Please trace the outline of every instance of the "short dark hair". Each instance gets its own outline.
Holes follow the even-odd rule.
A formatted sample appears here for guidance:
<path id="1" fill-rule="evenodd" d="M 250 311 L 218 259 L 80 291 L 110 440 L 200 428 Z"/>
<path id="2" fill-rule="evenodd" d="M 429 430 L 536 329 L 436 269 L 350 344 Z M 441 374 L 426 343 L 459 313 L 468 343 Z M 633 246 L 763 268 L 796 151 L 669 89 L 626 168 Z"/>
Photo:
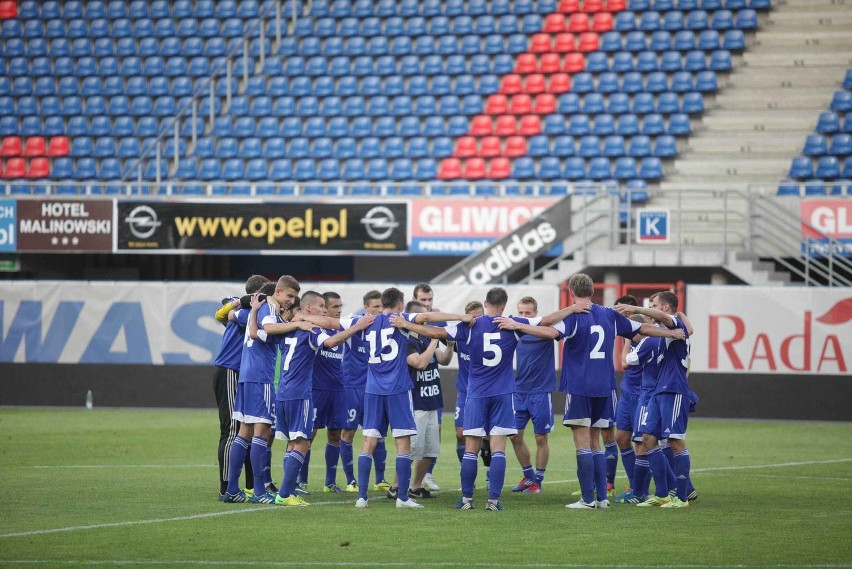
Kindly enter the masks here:
<path id="1" fill-rule="evenodd" d="M 519 306 L 521 304 L 529 304 L 533 306 L 535 311 L 537 311 L 537 302 L 533 297 L 529 296 L 526 296 L 521 298 L 518 302 Z"/>
<path id="2" fill-rule="evenodd" d="M 381 297 L 382 307 L 385 309 L 391 309 L 404 302 L 404 294 L 397 288 L 391 287 L 382 291 Z"/>
<path id="3" fill-rule="evenodd" d="M 658 293 L 657 292 L 656 296 L 660 304 L 668 305 L 673 312 L 678 310 L 678 298 L 673 292 L 669 291 L 662 291 Z"/>
<path id="4" fill-rule="evenodd" d="M 293 289 L 296 293 L 300 292 L 300 286 L 298 281 L 293 277 L 289 275 L 284 275 L 279 278 L 276 285 L 276 289 L 280 289 L 289 288 Z"/>
<path id="5" fill-rule="evenodd" d="M 466 304 L 464 308 L 465 315 L 474 311 L 479 310 L 484 310 L 483 304 L 479 301 L 471 301 Z"/>
<path id="6" fill-rule="evenodd" d="M 369 301 L 377 299 L 381 301 L 382 293 L 377 290 L 372 290 L 363 295 L 363 300 L 365 307 Z"/>
<path id="7" fill-rule="evenodd" d="M 494 287 L 487 292 L 485 300 L 489 305 L 497 307 L 505 307 L 508 301 L 508 295 L 505 289 L 501 287 Z"/>
<path id="8" fill-rule="evenodd" d="M 419 292 L 432 293 L 433 291 L 430 285 L 426 283 L 419 283 L 414 287 L 413 294 L 413 298 L 416 299 Z"/>
<path id="9" fill-rule="evenodd" d="M 635 296 L 631 295 L 625 295 L 616 299 L 615 304 L 622 304 L 634 306 L 639 306 L 638 301 Z"/>
<path id="10" fill-rule="evenodd" d="M 589 275 L 582 273 L 576 273 L 570 277 L 568 284 L 569 288 L 576 298 L 590 298 L 594 291 L 594 285 L 593 281 Z"/>
<path id="11" fill-rule="evenodd" d="M 426 312 L 426 306 L 420 302 L 415 300 L 412 300 L 407 303 L 404 310 L 408 313 L 415 312 Z"/>
<path id="12" fill-rule="evenodd" d="M 246 282 L 245 286 L 245 290 L 247 294 L 253 294 L 259 291 L 261 287 L 270 281 L 264 276 L 255 274 L 249 277 Z"/>
<path id="13" fill-rule="evenodd" d="M 333 291 L 329 291 L 322 294 L 323 297 L 326 301 L 327 302 L 331 299 L 341 299 L 341 296 L 337 293 Z"/>
<path id="14" fill-rule="evenodd" d="M 265 282 L 257 292 L 270 296 L 274 294 L 276 289 L 276 284 L 270 281 Z"/>
<path id="15" fill-rule="evenodd" d="M 323 295 L 313 290 L 309 290 L 304 293 L 301 298 L 300 306 L 306 305 L 312 305 L 317 304 L 319 299 L 324 299 Z"/>

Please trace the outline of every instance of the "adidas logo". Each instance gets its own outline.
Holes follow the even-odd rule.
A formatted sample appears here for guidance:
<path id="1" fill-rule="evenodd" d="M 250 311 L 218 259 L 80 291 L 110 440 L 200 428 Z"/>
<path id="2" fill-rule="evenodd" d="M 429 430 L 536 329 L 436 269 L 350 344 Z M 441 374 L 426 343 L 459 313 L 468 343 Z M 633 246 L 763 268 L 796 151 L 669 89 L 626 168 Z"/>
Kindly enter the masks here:
<path id="1" fill-rule="evenodd" d="M 666 428 L 664 432 L 666 433 L 670 433 L 670 429 Z"/>

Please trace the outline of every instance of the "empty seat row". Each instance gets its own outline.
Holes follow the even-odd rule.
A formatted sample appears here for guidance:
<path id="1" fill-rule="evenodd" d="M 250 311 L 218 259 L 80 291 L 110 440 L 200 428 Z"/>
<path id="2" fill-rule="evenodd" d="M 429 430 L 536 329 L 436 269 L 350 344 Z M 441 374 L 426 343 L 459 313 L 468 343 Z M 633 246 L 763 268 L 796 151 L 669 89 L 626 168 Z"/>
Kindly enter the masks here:
<path id="1" fill-rule="evenodd" d="M 92 20 L 80 19 L 65 20 L 57 19 L 49 20 L 42 26 L 38 20 L 28 20 L 24 23 L 17 19 L 5 19 L 0 26 L 0 38 L 36 38 L 40 37 L 55 38 L 123 38 L 127 37 L 144 38 L 148 37 L 165 38 L 178 35 L 178 30 L 173 19 L 132 19 L 126 18 L 111 20 L 101 18 Z M 183 30 L 186 36 L 240 38 L 256 27 L 255 21 L 232 18 L 221 20 L 214 18 L 208 18 L 200 21 L 192 20 L 181 20 L 188 22 L 195 22 L 195 25 L 189 24 Z M 274 19 L 268 24 L 273 25 Z M 310 20 L 299 20 L 303 22 Z"/>
<path id="2" fill-rule="evenodd" d="M 619 32 L 607 32 L 600 35 L 599 49 L 606 52 L 627 51 L 637 52 L 646 50 L 657 51 L 688 51 L 698 49 L 707 51 L 719 49 L 738 51 L 745 49 L 745 36 L 742 30 L 729 30 L 721 34 L 716 30 L 706 30 L 699 32 L 684 30 L 676 32 L 660 31 L 651 32 L 633 31 L 623 34 Z"/>
<path id="3" fill-rule="evenodd" d="M 174 97 L 166 96 L 153 98 L 146 96 L 129 97 L 123 96 L 104 97 L 98 96 L 83 98 L 75 96 L 64 97 L 48 96 L 38 98 L 29 96 L 13 98 L 6 96 L 0 96 L 0 115 L 12 115 L 25 116 L 38 114 L 50 116 L 54 115 L 71 116 L 84 114 L 89 116 L 108 115 L 119 116 L 123 115 L 142 116 L 154 115 L 159 116 L 171 116 L 175 114 L 177 105 Z"/>
<path id="4" fill-rule="evenodd" d="M 351 17 L 361 18 L 373 16 L 386 18 L 395 16 L 410 17 L 422 16 L 426 17 L 443 15 L 450 16 L 458 16 L 467 15 L 476 16 L 488 14 L 493 15 L 513 14 L 523 15 L 535 12 L 543 15 L 556 10 L 556 0 L 541 0 L 537 2 L 530 0 L 474 0 L 467 2 L 463 0 L 403 0 L 399 2 L 395 0 L 314 0 L 310 6 L 309 15 L 313 17 Z"/>
<path id="5" fill-rule="evenodd" d="M 673 72 L 684 70 L 689 71 L 698 71 L 709 69 L 720 71 L 730 70 L 732 64 L 730 51 L 724 50 L 712 50 L 709 59 L 705 51 L 695 50 L 684 53 L 672 50 L 665 52 L 642 51 L 637 53 L 631 52 L 616 52 L 609 54 L 602 52 L 589 53 L 585 57 L 576 53 L 568 53 L 563 56 L 555 51 L 537 54 L 527 53 L 518 55 L 514 69 L 515 73 L 523 74 L 536 73 L 578 72 L 584 70 L 596 73 L 608 71 L 621 72 L 637 71 L 642 72 L 664 71 Z"/>
<path id="6" fill-rule="evenodd" d="M 176 0 L 172 2 L 165 0 L 131 0 L 127 3 L 123 0 L 92 0 L 88 1 L 70 0 L 61 2 L 53 0 L 22 0 L 20 3 L 19 18 L 110 18 L 176 18 L 196 16 L 225 18 L 237 16 L 247 18 L 257 17 L 261 3 L 256 0 L 197 0 Z"/>
<path id="7" fill-rule="evenodd" d="M 785 180 L 780 183 L 777 190 L 777 195 L 782 196 L 795 196 L 800 197 L 823 196 L 834 196 L 838 195 L 847 196 L 852 196 L 852 179 L 842 178 L 828 183 L 824 180 L 818 179 L 811 179 L 803 183 L 793 180 Z"/>
<path id="8" fill-rule="evenodd" d="M 674 72 L 670 77 L 664 71 L 644 74 L 637 72 L 627 72 L 623 74 L 612 72 L 603 72 L 595 78 L 591 73 L 585 72 L 576 73 L 571 77 L 570 91 L 577 93 L 614 93 L 618 92 L 629 93 L 647 92 L 658 93 L 669 91 L 680 93 L 693 91 L 712 92 L 717 89 L 717 79 L 714 71 L 701 71 L 694 74 L 687 71 Z M 559 74 L 552 75 L 549 80 L 542 74 L 532 74 L 524 76 L 517 74 L 509 74 L 502 77 L 499 92 L 503 94 L 536 94 L 548 92 L 555 93 L 567 91 L 565 79 Z M 558 79 L 556 89 L 553 81 Z"/>
<path id="9" fill-rule="evenodd" d="M 136 38 L 121 38 L 116 41 L 111 38 L 98 38 L 93 41 L 87 38 L 80 38 L 69 40 L 63 37 L 49 40 L 42 38 L 23 39 L 17 38 L 5 40 L 2 53 L 6 57 L 28 56 L 33 57 L 41 56 L 108 57 L 116 56 L 123 57 L 137 56 L 144 57 L 163 57 L 178 56 L 191 57 L 200 56 L 215 57 L 225 55 L 233 50 L 237 55 L 242 53 L 242 45 L 239 39 L 226 40 L 218 36 L 207 38 L 194 37 L 180 38 L 172 36 L 160 39 L 152 37 Z M 250 55 L 259 55 L 261 44 L 260 40 L 253 40 L 248 47 Z M 264 45 L 266 55 L 272 53 L 271 42 L 267 39 Z"/>
<path id="10" fill-rule="evenodd" d="M 821 156 L 814 160 L 810 157 L 804 156 L 798 156 L 793 159 L 788 175 L 792 179 L 805 180 L 813 178 L 830 179 L 841 178 L 852 178 L 852 159 L 848 158 L 842 161 L 836 156 Z"/>
<path id="11" fill-rule="evenodd" d="M 542 118 L 537 115 L 525 115 L 518 117 L 511 115 L 502 115 L 495 117 L 481 114 L 472 118 L 468 134 L 475 136 L 486 136 L 491 135 L 504 136 L 519 135 L 530 136 L 538 134 L 555 135 L 567 134 L 578 136 L 593 134 L 603 136 L 617 134 L 623 136 L 642 134 L 653 136 L 664 134 L 676 136 L 688 135 L 692 129 L 688 115 L 679 113 L 671 115 L 667 118 L 659 114 L 648 114 L 640 118 L 635 115 L 627 114 L 616 117 L 606 114 L 594 115 L 593 122 L 588 115 L 574 115 L 550 114 Z"/>
<path id="12" fill-rule="evenodd" d="M 636 12 L 648 10 L 664 11 L 675 10 L 694 10 L 698 9 L 707 10 L 718 10 L 722 9 L 737 10 L 748 8 L 756 10 L 767 10 L 771 8 L 772 0 L 629 0 L 627 6 L 628 9 Z"/>
<path id="13" fill-rule="evenodd" d="M 95 116 L 73 115 L 67 118 L 59 116 L 42 117 L 36 116 L 23 116 L 20 120 L 15 116 L 0 116 L 0 136 L 11 136 L 15 135 L 56 137 L 63 135 L 76 137 L 97 136 L 112 136 L 121 137 L 125 136 L 156 137 L 160 131 L 160 122 L 157 116 L 141 116 L 137 118 L 125 115 L 115 116 Z M 199 134 L 203 132 L 204 124 L 203 119 L 199 119 L 197 126 Z M 182 128 L 185 136 L 191 136 L 191 126 Z"/>
<path id="14" fill-rule="evenodd" d="M 745 9 L 735 12 L 723 9 L 709 12 L 702 10 L 661 12 L 650 10 L 635 13 L 631 11 L 624 11 L 615 15 L 613 23 L 613 30 L 624 32 L 636 30 L 647 31 L 666 30 L 666 31 L 715 29 L 720 30 L 736 29 L 749 30 L 757 28 L 758 24 L 757 13 L 752 9 Z"/>
<path id="15" fill-rule="evenodd" d="M 274 100 L 264 96 L 251 98 L 244 96 L 234 96 L 227 110 L 230 115 L 239 116 L 253 115 L 261 117 L 271 115 L 282 117 L 292 115 L 305 117 L 316 116 L 334 117 L 339 116 L 380 116 L 391 115 L 395 116 L 416 115 L 425 116 L 437 114 L 443 115 L 474 114 L 482 111 L 482 98 L 473 94 L 460 99 L 457 95 L 445 95 L 437 98 L 431 95 L 424 95 L 417 97 L 402 95 L 390 97 L 380 95 L 372 97 L 354 96 L 342 98 L 337 96 L 321 97 L 307 96 L 297 99 L 290 97 L 280 97 Z"/>
<path id="16" fill-rule="evenodd" d="M 703 96 L 696 92 L 683 93 L 683 103 L 677 93 L 669 92 L 659 93 L 656 102 L 653 93 L 642 92 L 634 95 L 632 105 L 629 96 L 625 93 L 614 93 L 609 96 L 609 101 L 605 104 L 604 95 L 597 93 L 588 93 L 581 99 L 577 93 L 567 93 L 557 98 L 550 94 L 542 94 L 532 97 L 526 94 L 517 94 L 510 97 L 499 93 L 487 97 L 484 114 L 498 115 L 505 114 L 549 114 L 557 111 L 563 114 L 598 114 L 603 113 L 616 114 L 648 114 L 652 113 L 669 114 L 682 112 L 690 114 L 703 112 Z"/>
<path id="17" fill-rule="evenodd" d="M 336 18 L 304 19 L 296 24 L 294 35 L 298 37 L 313 37 L 317 38 L 338 37 L 406 37 L 431 36 L 435 37 L 468 35 L 511 34 L 521 33 L 525 34 L 536 33 L 542 29 L 542 18 L 536 14 L 531 14 L 520 17 L 510 14 L 500 16 L 484 15 L 472 17 L 466 15 L 449 18 L 444 15 L 430 18 L 418 17 L 390 17 L 382 19 L 375 17 L 334 19 Z"/>
<path id="18" fill-rule="evenodd" d="M 836 133 L 829 137 L 819 134 L 812 134 L 807 137 L 802 153 L 805 156 L 821 156 L 825 155 L 846 156 L 852 153 L 852 135 L 845 133 Z"/>
<path id="19" fill-rule="evenodd" d="M 852 115 L 848 113 L 840 113 L 832 111 L 821 112 L 815 130 L 819 133 L 826 134 L 830 134 L 838 132 L 852 132 Z"/>
<path id="20" fill-rule="evenodd" d="M 0 95 L 13 95 L 18 96 L 29 95 L 44 96 L 51 95 L 72 96 L 76 95 L 89 96 L 101 95 L 106 96 L 126 95 L 131 96 L 145 95 L 154 96 L 170 95 L 177 96 L 190 96 L 194 90 L 193 78 L 183 76 L 170 78 L 162 76 L 147 77 L 143 76 L 133 76 L 125 78 L 120 76 L 111 76 L 104 78 L 93 76 L 81 78 L 67 76 L 58 78 L 47 76 L 31 79 L 27 77 L 18 77 L 11 81 L 6 77 L 0 77 Z M 232 93 L 237 91 L 235 82 Z M 216 86 L 223 85 L 227 84 L 223 81 Z M 287 88 L 284 93 L 290 92 Z"/>
<path id="21" fill-rule="evenodd" d="M 195 77 L 206 77 L 217 67 L 221 67 L 221 75 L 225 75 L 224 58 L 194 57 L 188 60 L 183 57 L 172 57 L 165 59 L 158 57 L 143 58 L 132 56 L 122 58 L 108 57 L 101 58 L 87 57 L 76 58 L 63 56 L 55 58 L 43 57 L 32 58 L 18 57 L 9 59 L 6 73 L 11 77 L 71 76 L 75 75 L 82 78 L 90 76 L 108 77 L 118 75 L 130 76 L 145 75 L 151 77 L 161 76 L 176 77 L 187 75 Z M 239 74 L 242 70 L 242 58 L 238 58 L 234 65 L 234 73 Z"/>
<path id="22" fill-rule="evenodd" d="M 631 157 L 618 158 L 614 163 L 607 158 L 599 157 L 587 161 L 579 157 L 571 157 L 564 160 L 554 157 L 543 158 L 537 163 L 531 158 L 523 157 L 515 160 L 510 177 L 521 180 L 528 179 L 551 180 L 579 180 L 583 179 L 602 180 L 614 178 L 623 179 L 639 178 L 644 179 L 657 179 L 662 177 L 663 172 L 661 160 L 655 157 L 644 158 L 638 161 Z M 497 178 L 509 177 L 509 173 L 501 170 L 500 175 L 489 175 L 489 164 L 485 159 L 477 157 L 464 160 L 452 157 L 442 160 L 437 177 L 442 180 Z M 491 169 L 494 164 L 507 164 L 508 158 L 496 158 L 491 160 Z"/>
<path id="23" fill-rule="evenodd" d="M 9 179 L 24 178 L 44 178 L 50 175 L 50 164 L 48 158 L 40 157 L 29 159 L 15 157 L 6 159 L 4 163 L 0 160 L 0 177 Z"/>
<path id="24" fill-rule="evenodd" d="M 17 156 L 28 157 L 34 157 L 47 156 L 51 157 L 68 155 L 70 146 L 69 139 L 63 136 L 58 136 L 51 139 L 49 143 L 42 137 L 37 136 L 29 137 L 24 142 L 20 137 L 14 136 L 5 136 L 0 143 L 0 157 L 13 157 Z"/>

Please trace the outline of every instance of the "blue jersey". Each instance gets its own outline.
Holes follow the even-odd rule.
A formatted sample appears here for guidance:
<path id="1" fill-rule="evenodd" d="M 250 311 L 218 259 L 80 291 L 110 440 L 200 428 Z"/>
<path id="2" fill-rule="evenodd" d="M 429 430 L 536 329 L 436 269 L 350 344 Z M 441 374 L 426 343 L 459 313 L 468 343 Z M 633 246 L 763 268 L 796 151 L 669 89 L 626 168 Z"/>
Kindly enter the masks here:
<path id="1" fill-rule="evenodd" d="M 439 409 L 443 407 L 440 378 L 437 359 L 434 353 L 426 368 L 422 370 L 409 366 L 409 373 L 414 386 L 412 391 L 413 409 L 428 411 Z M 415 354 L 421 354 L 427 350 L 431 342 L 430 338 L 409 336 L 408 355 Z"/>
<path id="2" fill-rule="evenodd" d="M 660 342 L 660 350 L 662 354 L 657 375 L 657 382 L 653 393 L 678 393 L 687 395 L 691 393 L 688 383 L 687 376 L 690 361 L 690 344 L 689 335 L 684 322 L 671 315 L 674 322 L 673 328 L 680 328 L 686 336 L 686 340 L 678 340 L 671 338 L 662 338 Z"/>
<path id="3" fill-rule="evenodd" d="M 390 323 L 390 314 L 378 314 L 373 323 L 363 333 L 364 339 L 367 343 L 368 357 L 368 368 L 365 392 L 376 395 L 392 395 L 408 391 L 413 387 L 406 362 L 408 343 L 408 331 L 393 327 Z M 342 329 L 347 329 L 358 321 L 357 317 L 340 319 Z M 416 314 L 401 313 L 402 317 L 409 321 L 414 322 Z"/>
<path id="4" fill-rule="evenodd" d="M 258 339 L 252 340 L 247 329 L 244 334 L 243 350 L 240 365 L 240 372 L 239 383 L 256 382 L 273 384 L 278 345 L 281 335 L 268 335 L 263 329 L 263 325 L 283 323 L 283 321 L 277 313 L 268 303 L 264 303 L 258 310 L 256 316 L 258 327 Z"/>
<path id="5" fill-rule="evenodd" d="M 220 351 L 214 363 L 217 366 L 237 371 L 239 372 L 242 355 L 245 332 L 249 310 L 241 309 L 235 312 L 236 321 L 229 319 L 226 325 L 225 331 L 223 335 Z"/>
<path id="6" fill-rule="evenodd" d="M 540 393 L 551 392 L 555 386 L 554 343 L 551 339 L 544 339 L 529 335 L 525 335 L 520 338 L 516 349 L 517 369 L 515 379 L 517 393 Z"/>
<path id="7" fill-rule="evenodd" d="M 589 397 L 609 397 L 616 386 L 613 355 L 614 342 L 617 335 L 632 339 L 641 327 L 639 323 L 630 320 L 611 308 L 593 304 L 589 313 L 575 313 L 553 326 L 564 339 L 560 391 L 574 395 Z"/>
<path id="8" fill-rule="evenodd" d="M 313 377 L 313 389 L 333 391 L 341 391 L 345 388 L 343 377 L 343 365 L 344 349 L 343 345 L 339 345 L 332 348 L 320 347 L 317 359 L 314 366 Z M 334 335 L 335 330 L 323 330 L 327 336 Z"/>
<path id="9" fill-rule="evenodd" d="M 276 396 L 277 400 L 283 401 L 287 400 L 310 399 L 312 395 L 312 378 L 318 351 L 321 345 L 329 336 L 325 333 L 316 328 L 310 332 L 298 329 L 284 335 L 281 342 L 281 375 Z"/>
<path id="10" fill-rule="evenodd" d="M 657 378 L 657 361 L 660 354 L 659 347 L 661 338 L 653 337 L 647 337 L 642 339 L 636 347 L 628 354 L 627 359 L 631 367 L 636 367 L 641 370 L 640 396 L 650 396 L 656 386 Z"/>
<path id="11" fill-rule="evenodd" d="M 463 399 L 467 396 L 469 376 L 470 366 L 470 355 L 467 348 L 466 338 L 463 340 L 458 340 L 455 346 L 455 348 L 458 354 L 458 372 L 456 384 L 457 391 Z"/>
<path id="12" fill-rule="evenodd" d="M 520 335 L 512 331 L 501 331 L 494 322 L 495 316 L 482 316 L 475 319 L 473 324 L 455 323 L 445 327 L 449 337 L 454 340 L 467 343 L 467 349 L 470 356 L 470 369 L 468 383 L 468 397 L 481 398 L 512 393 L 516 390 L 512 367 L 514 353 Z M 511 316 L 510 318 L 524 324 L 537 324 L 541 318 L 529 319 Z"/>
<path id="13" fill-rule="evenodd" d="M 368 345 L 366 341 L 363 337 L 363 333 L 358 333 L 347 340 L 345 347 L 342 365 L 345 386 L 349 388 L 359 388 L 363 390 L 366 384 L 367 376 Z"/>
<path id="14" fill-rule="evenodd" d="M 631 365 L 626 367 L 625 367 L 620 385 L 622 392 L 636 395 L 640 395 L 643 371 L 641 366 L 637 365 Z M 638 344 L 633 344 L 632 349 L 635 349 Z"/>

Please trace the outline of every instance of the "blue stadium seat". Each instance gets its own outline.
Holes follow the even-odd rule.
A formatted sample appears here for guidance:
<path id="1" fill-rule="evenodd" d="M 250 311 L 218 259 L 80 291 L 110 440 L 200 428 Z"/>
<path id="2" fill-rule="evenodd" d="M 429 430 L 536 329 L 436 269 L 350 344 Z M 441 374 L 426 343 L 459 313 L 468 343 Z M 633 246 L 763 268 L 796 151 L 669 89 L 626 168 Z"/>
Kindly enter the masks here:
<path id="1" fill-rule="evenodd" d="M 229 158 L 231 159 L 226 159 L 222 167 L 222 179 L 226 181 L 240 181 L 245 178 L 243 161 L 238 158 Z"/>
<path id="2" fill-rule="evenodd" d="M 107 103 L 105 98 L 101 96 L 91 96 L 86 99 L 85 112 L 88 116 L 99 115 L 104 115 L 106 112 Z"/>
<path id="3" fill-rule="evenodd" d="M 342 173 L 342 178 L 345 180 L 363 180 L 365 177 L 365 165 L 363 160 L 359 158 L 349 158 L 344 163 Z"/>
<path id="4" fill-rule="evenodd" d="M 613 21 L 613 29 L 618 32 L 628 32 L 636 29 L 636 22 L 635 24 L 636 14 L 632 11 L 625 11 L 615 14 Z"/>
<path id="5" fill-rule="evenodd" d="M 159 126 L 158 119 L 150 116 L 144 116 L 137 119 L 136 128 L 136 135 L 140 137 L 152 137 L 158 135 Z"/>
<path id="6" fill-rule="evenodd" d="M 838 114 L 832 111 L 826 111 L 821 113 L 820 113 L 816 127 L 817 132 L 829 134 L 840 131 L 840 122 Z"/>
<path id="7" fill-rule="evenodd" d="M 828 152 L 829 154 L 837 156 L 846 156 L 852 154 L 852 135 L 844 133 L 840 133 L 832 136 L 832 140 Z"/>
<path id="8" fill-rule="evenodd" d="M 198 177 L 200 180 L 209 181 L 221 179 L 221 162 L 217 159 L 211 158 L 208 158 L 201 160 L 198 170 Z"/>
<path id="9" fill-rule="evenodd" d="M 325 135 L 325 120 L 320 117 L 309 117 L 304 123 L 304 135 L 307 137 L 320 137 Z"/>
<path id="10" fill-rule="evenodd" d="M 574 180 L 581 179 L 586 177 L 586 163 L 584 159 L 579 157 L 570 157 L 565 160 L 563 175 L 564 179 Z"/>
<path id="11" fill-rule="evenodd" d="M 255 135 L 255 120 L 253 117 L 245 116 L 240 116 L 235 120 L 233 134 L 236 137 L 251 137 Z"/>
<path id="12" fill-rule="evenodd" d="M 695 34 L 691 31 L 685 30 L 675 32 L 673 39 L 663 50 L 673 49 L 679 51 L 688 51 L 696 48 Z"/>
<path id="13" fill-rule="evenodd" d="M 613 134 L 615 130 L 615 121 L 613 116 L 608 114 L 596 114 L 592 131 L 593 135 L 602 136 Z"/>
<path id="14" fill-rule="evenodd" d="M 605 138 L 603 146 L 602 153 L 604 156 L 613 157 L 625 156 L 627 153 L 624 137 L 617 135 L 610 135 Z"/>
<path id="15" fill-rule="evenodd" d="M 628 72 L 623 75 L 620 91 L 627 93 L 640 93 L 643 89 L 643 77 L 641 73 L 637 72 Z M 647 75 L 648 81 L 650 83 L 654 77 L 662 76 L 663 82 L 665 81 L 665 75 L 660 72 L 652 72 Z M 609 92 L 614 92 L 619 89 L 614 89 Z"/>
<path id="16" fill-rule="evenodd" d="M 82 101 L 79 97 L 67 97 L 62 100 L 61 114 L 65 116 L 71 116 L 83 114 Z M 35 114 L 35 106 L 33 103 L 27 112 L 22 112 L 28 104 L 28 97 L 21 97 L 18 102 L 18 114 Z M 44 109 L 50 97 L 46 97 L 42 99 L 42 105 L 41 114 L 57 114 L 58 109 Z"/>
<path id="17" fill-rule="evenodd" d="M 106 137 L 110 135 L 111 129 L 110 120 L 108 116 L 99 115 L 97 116 L 93 116 L 90 120 L 89 134 L 95 137 Z"/>
<path id="18" fill-rule="evenodd" d="M 612 174 L 614 178 L 624 180 L 634 178 L 636 174 L 636 163 L 634 158 L 630 157 L 621 157 L 616 159 Z"/>
<path id="19" fill-rule="evenodd" d="M 116 153 L 115 139 L 107 137 L 100 137 L 96 139 L 91 155 L 92 156 L 98 158 L 105 158 L 114 157 Z"/>
<path id="20" fill-rule="evenodd" d="M 94 145 L 92 139 L 86 136 L 78 136 L 73 139 L 70 151 L 69 156 L 76 158 L 81 157 L 88 157 L 92 155 L 94 149 Z"/>
<path id="21" fill-rule="evenodd" d="M 49 116 L 44 118 L 44 125 L 42 133 L 45 136 L 60 136 L 65 134 L 65 129 L 64 120 L 58 116 Z M 0 137 L 7 133 L 0 132 Z M 13 118 L 12 116 L 7 118 Z"/>
<path id="22" fill-rule="evenodd" d="M 643 135 L 636 135 L 631 138 L 630 142 L 628 155 L 635 157 L 643 157 L 652 155 L 651 141 L 650 137 Z"/>
<path id="23" fill-rule="evenodd" d="M 718 31 L 714 30 L 705 30 L 699 33 L 697 45 L 698 49 L 704 50 L 706 51 L 718 49 L 720 46 L 720 39 Z"/>
<path id="24" fill-rule="evenodd" d="M 647 50 L 645 33 L 640 31 L 632 31 L 625 34 L 624 39 L 624 50 L 632 52 L 637 52 Z"/>
<path id="25" fill-rule="evenodd" d="M 820 156 L 818 159 L 815 171 L 814 173 L 817 178 L 828 179 L 833 179 L 840 176 L 840 171 L 838 158 L 835 156 Z"/>
<path id="26" fill-rule="evenodd" d="M 53 166 L 51 176 L 55 178 L 71 178 L 73 171 L 73 167 L 74 161 L 69 158 L 56 158 L 53 162 Z"/>
<path id="27" fill-rule="evenodd" d="M 281 138 L 276 137 L 266 140 L 263 150 L 263 157 L 270 159 L 282 158 L 286 156 L 286 150 L 285 141 Z"/>
<path id="28" fill-rule="evenodd" d="M 68 119 L 68 123 L 66 131 L 67 135 L 72 137 L 85 136 L 89 134 L 88 120 L 84 116 L 73 116 Z M 15 120 L 15 133 L 17 133 L 17 120 L 13 117 L 8 117 Z"/>
<path id="29" fill-rule="evenodd" d="M 740 51 L 745 49 L 745 37 L 742 30 L 729 30 L 724 33 L 722 48 L 731 51 Z"/>
<path id="30" fill-rule="evenodd" d="M 696 75 L 694 89 L 699 92 L 715 92 L 717 89 L 717 79 L 715 71 L 701 71 Z"/>
<path id="31" fill-rule="evenodd" d="M 674 158 L 677 154 L 677 148 L 676 139 L 671 135 L 662 135 L 656 137 L 653 153 L 654 156 L 662 158 Z"/>
<path id="32" fill-rule="evenodd" d="M 758 28 L 758 20 L 756 12 L 750 9 L 741 10 L 737 13 L 734 27 L 740 30 L 752 30 Z"/>
<path id="33" fill-rule="evenodd" d="M 668 90 L 667 77 L 664 72 L 651 72 L 646 77 L 645 91 L 652 93 L 659 93 Z"/>
<path id="34" fill-rule="evenodd" d="M 639 134 L 639 123 L 637 115 L 633 114 L 624 114 L 619 117 L 616 126 L 616 133 L 623 136 L 631 136 Z"/>
<path id="35" fill-rule="evenodd" d="M 656 113 L 644 115 L 642 126 L 642 134 L 650 136 L 657 136 L 665 133 L 665 125 L 663 115 Z"/>
<path id="36" fill-rule="evenodd" d="M 825 136 L 818 134 L 812 134 L 807 136 L 802 153 L 805 156 L 819 156 L 827 154 L 827 142 Z"/>
<path id="37" fill-rule="evenodd" d="M 685 59 L 682 67 L 687 71 L 700 71 L 707 68 L 706 60 L 704 52 L 699 50 L 693 50 L 686 53 Z"/>
<path id="38" fill-rule="evenodd" d="M 99 179 L 110 180 L 116 180 L 121 178 L 121 161 L 115 158 L 106 158 L 101 160 L 99 166 L 97 176 Z"/>
<path id="39" fill-rule="evenodd" d="M 75 167 L 72 177 L 78 180 L 94 180 L 96 177 L 96 161 L 91 158 L 81 158 L 76 160 Z"/>
<path id="40" fill-rule="evenodd" d="M 580 138 L 577 150 L 577 155 L 584 158 L 588 158 L 601 155 L 600 142 L 598 136 L 586 135 Z"/>
<path id="41" fill-rule="evenodd" d="M 662 161 L 656 157 L 647 157 L 642 159 L 638 174 L 638 177 L 646 180 L 659 179 L 663 177 Z"/>

